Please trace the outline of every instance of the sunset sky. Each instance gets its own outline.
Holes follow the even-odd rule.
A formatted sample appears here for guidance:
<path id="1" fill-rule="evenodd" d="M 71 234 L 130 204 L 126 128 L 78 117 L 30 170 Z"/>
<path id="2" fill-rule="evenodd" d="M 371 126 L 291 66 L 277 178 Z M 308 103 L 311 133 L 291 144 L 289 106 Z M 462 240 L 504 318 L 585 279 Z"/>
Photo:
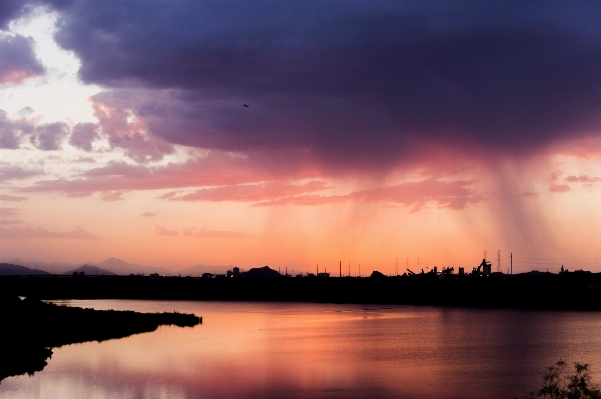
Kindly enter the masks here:
<path id="1" fill-rule="evenodd" d="M 378 270 L 391 275 L 398 257 L 399 271 L 436 266 L 475 267 L 486 249 L 496 271 L 498 250 L 506 273 L 512 251 L 515 272 L 565 268 L 601 271 L 601 1 L 260 1 L 91 1 L 69 0 L 30 1 L 9 0 L 0 2 L 0 260 L 84 263 L 115 257 L 129 262 L 178 270 L 198 264 L 314 270 L 316 265 L 337 272 L 339 261 L 354 274 Z"/>

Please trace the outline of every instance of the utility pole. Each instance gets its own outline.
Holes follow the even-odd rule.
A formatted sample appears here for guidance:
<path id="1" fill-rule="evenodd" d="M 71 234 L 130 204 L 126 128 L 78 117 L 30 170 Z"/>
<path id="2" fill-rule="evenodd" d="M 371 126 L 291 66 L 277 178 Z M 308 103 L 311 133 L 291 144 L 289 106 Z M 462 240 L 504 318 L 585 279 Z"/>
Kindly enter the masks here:
<path id="1" fill-rule="evenodd" d="M 349 260 L 348 265 L 348 274 L 349 278 L 351 276 L 350 267 L 351 262 Z"/>
<path id="2" fill-rule="evenodd" d="M 341 279 L 342 276 L 341 271 L 341 260 L 339 264 L 340 270 L 339 272 L 341 273 L 339 275 Z"/>
<path id="3" fill-rule="evenodd" d="M 511 274 L 513 274 L 512 269 L 512 253 L 510 253 L 510 260 Z"/>
<path id="4" fill-rule="evenodd" d="M 501 272 L 501 252 L 502 251 L 498 250 L 498 259 L 497 268 L 497 272 Z"/>
<path id="5" fill-rule="evenodd" d="M 359 277 L 361 277 L 360 268 L 360 263 L 358 267 Z"/>

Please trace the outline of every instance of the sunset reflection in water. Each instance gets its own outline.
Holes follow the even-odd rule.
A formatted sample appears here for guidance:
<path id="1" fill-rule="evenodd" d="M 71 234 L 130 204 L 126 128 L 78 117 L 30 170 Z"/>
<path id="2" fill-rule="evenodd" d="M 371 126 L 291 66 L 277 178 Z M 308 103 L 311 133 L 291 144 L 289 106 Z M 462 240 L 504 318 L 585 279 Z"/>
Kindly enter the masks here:
<path id="1" fill-rule="evenodd" d="M 120 310 L 192 312 L 203 317 L 203 325 L 192 328 L 160 327 L 156 332 L 136 335 L 124 339 L 71 345 L 56 349 L 47 367 L 32 377 L 25 376 L 9 378 L 0 384 L 0 398 L 340 398 L 508 398 L 538 386 L 545 367 L 560 358 L 591 363 L 595 377 L 601 369 L 600 343 L 601 315 L 594 313 L 453 309 L 422 307 L 393 307 L 353 305 L 211 302 L 144 301 L 68 301 L 68 305 Z"/>

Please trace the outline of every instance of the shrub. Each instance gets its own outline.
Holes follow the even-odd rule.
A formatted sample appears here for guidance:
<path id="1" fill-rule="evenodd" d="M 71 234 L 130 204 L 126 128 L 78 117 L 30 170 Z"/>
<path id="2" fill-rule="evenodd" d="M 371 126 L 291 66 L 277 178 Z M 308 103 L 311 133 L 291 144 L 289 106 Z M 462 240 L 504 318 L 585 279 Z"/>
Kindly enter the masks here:
<path id="1" fill-rule="evenodd" d="M 575 372 L 572 375 L 568 370 L 566 361 L 560 360 L 548 368 L 548 372 L 543 377 L 543 386 L 539 389 L 531 392 L 521 398 L 526 399 L 541 398 L 548 399 L 601 399 L 601 391 L 598 385 L 593 382 L 590 373 L 588 364 L 574 363 Z"/>

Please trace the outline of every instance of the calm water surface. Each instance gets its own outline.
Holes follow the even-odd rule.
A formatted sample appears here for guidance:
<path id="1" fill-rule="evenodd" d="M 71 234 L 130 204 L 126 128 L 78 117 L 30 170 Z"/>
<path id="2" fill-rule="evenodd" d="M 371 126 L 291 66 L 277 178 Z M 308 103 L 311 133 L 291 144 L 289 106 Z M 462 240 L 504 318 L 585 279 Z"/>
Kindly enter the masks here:
<path id="1" fill-rule="evenodd" d="M 191 312 L 203 317 L 203 325 L 192 328 L 161 327 L 155 332 L 136 335 L 123 339 L 71 345 L 56 349 L 47 367 L 32 377 L 24 376 L 7 378 L 0 384 L 0 398 L 365 398 L 510 398 L 538 387 L 546 367 L 559 359 L 588 362 L 592 365 L 595 379 L 601 379 L 601 313 L 496 310 L 450 309 L 429 307 L 391 307 L 356 305 L 214 302 L 103 300 L 99 301 L 66 301 L 58 303 L 98 309 L 132 310 L 144 312 L 167 311 Z"/>

